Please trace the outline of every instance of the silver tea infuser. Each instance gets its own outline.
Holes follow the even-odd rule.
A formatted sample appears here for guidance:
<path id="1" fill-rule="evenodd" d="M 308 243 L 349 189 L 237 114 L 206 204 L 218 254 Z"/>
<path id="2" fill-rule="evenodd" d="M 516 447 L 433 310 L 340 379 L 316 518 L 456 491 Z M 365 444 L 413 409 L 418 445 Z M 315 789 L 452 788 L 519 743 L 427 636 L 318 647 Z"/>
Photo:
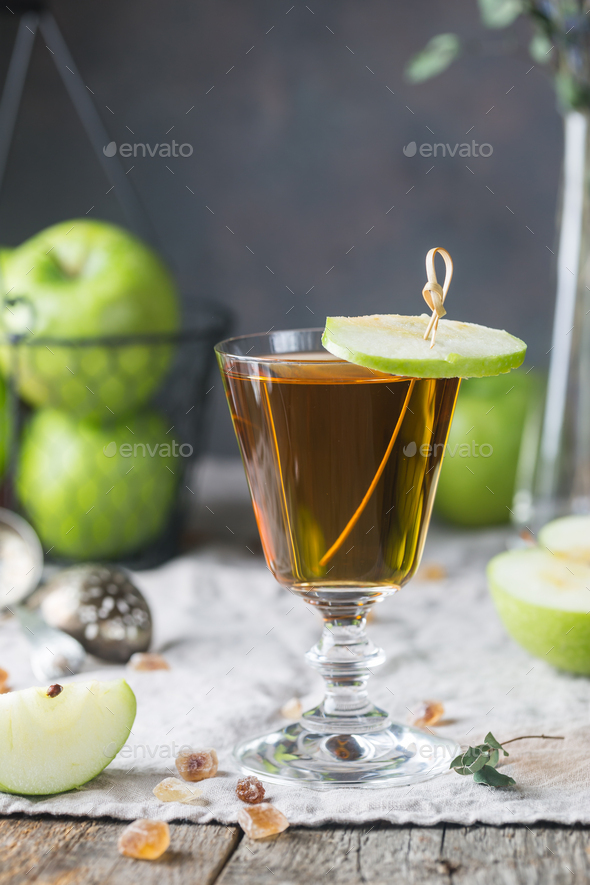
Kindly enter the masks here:
<path id="1" fill-rule="evenodd" d="M 90 654 L 115 663 L 126 663 L 134 653 L 146 651 L 150 645 L 152 633 L 152 620 L 148 604 L 125 570 L 119 567 L 105 564 L 84 564 L 71 567 L 57 573 L 44 587 L 41 605 L 41 613 L 48 624 L 65 632 L 79 641 Z"/>

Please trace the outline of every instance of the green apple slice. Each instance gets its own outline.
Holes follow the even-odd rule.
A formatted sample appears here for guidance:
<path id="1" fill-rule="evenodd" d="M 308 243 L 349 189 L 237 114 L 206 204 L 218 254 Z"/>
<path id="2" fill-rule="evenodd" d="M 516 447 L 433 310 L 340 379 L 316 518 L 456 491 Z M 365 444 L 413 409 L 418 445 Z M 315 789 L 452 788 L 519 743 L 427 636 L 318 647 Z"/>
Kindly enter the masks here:
<path id="1" fill-rule="evenodd" d="M 556 555 L 563 556 L 590 564 L 590 515 L 565 517 L 555 520 L 544 526 L 539 533 L 538 539 L 540 544 Z"/>
<path id="2" fill-rule="evenodd" d="M 447 320 L 439 320 L 435 344 L 431 349 L 430 342 L 423 337 L 431 317 L 424 314 L 420 316 L 380 315 L 353 317 L 328 317 L 322 339 L 323 346 L 331 353 L 349 362 L 390 374 L 420 378 L 483 377 L 507 372 L 522 365 L 527 347 L 524 342 L 504 331 L 474 324 Z"/>
<path id="3" fill-rule="evenodd" d="M 127 740 L 135 718 L 136 700 L 131 688 L 123 679 L 107 682 L 72 683 L 64 686 L 61 692 L 54 697 L 49 697 L 47 688 L 29 688 L 0 696 L 0 791 L 28 795 L 49 795 L 79 787 L 99 774 L 113 759 Z"/>
<path id="4" fill-rule="evenodd" d="M 488 582 L 497 610 L 509 634 L 530 653 L 545 660 L 559 668 L 576 673 L 590 674 L 590 565 L 557 556 L 542 547 L 504 552 L 492 559 L 488 566 Z"/>

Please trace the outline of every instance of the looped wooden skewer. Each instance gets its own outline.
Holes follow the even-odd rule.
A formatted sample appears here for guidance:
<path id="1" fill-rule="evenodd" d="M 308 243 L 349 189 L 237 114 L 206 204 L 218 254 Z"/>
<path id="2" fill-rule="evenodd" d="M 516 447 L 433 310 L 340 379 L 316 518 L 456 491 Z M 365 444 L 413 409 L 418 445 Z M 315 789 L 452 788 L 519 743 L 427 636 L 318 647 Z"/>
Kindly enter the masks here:
<path id="1" fill-rule="evenodd" d="M 430 348 L 434 346 L 439 319 L 445 315 L 446 311 L 443 305 L 453 276 L 453 263 L 450 255 L 442 246 L 430 250 L 426 257 L 426 264 L 427 282 L 422 291 L 423 297 L 433 313 L 423 337 L 427 339 L 432 332 Z M 445 263 L 445 278 L 442 288 L 438 282 L 435 267 L 435 256 L 438 252 L 442 255 Z"/>

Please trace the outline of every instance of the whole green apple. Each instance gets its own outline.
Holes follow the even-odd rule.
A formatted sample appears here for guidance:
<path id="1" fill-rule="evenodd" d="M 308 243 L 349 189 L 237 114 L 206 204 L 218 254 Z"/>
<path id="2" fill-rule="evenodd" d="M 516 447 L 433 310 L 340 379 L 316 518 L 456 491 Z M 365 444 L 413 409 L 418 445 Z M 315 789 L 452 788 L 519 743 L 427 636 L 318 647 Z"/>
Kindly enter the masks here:
<path id="1" fill-rule="evenodd" d="M 110 559 L 134 553 L 159 536 L 169 519 L 182 469 L 182 448 L 167 434 L 168 426 L 159 414 L 151 411 L 136 414 L 111 425 L 100 426 L 59 411 L 47 409 L 34 413 L 24 432 L 17 469 L 16 488 L 20 500 L 46 551 L 56 556 L 73 560 Z"/>
<path id="2" fill-rule="evenodd" d="M 555 555 L 539 547 L 505 552 L 493 558 L 488 565 L 488 581 L 493 600 L 508 633 L 531 654 L 548 662 L 561 669 L 586 675 L 590 674 L 590 617 L 588 597 L 590 582 L 590 567 L 585 563 Z"/>
<path id="3" fill-rule="evenodd" d="M 446 449 L 435 502 L 435 510 L 439 515 L 456 524 L 476 526 L 509 522 L 522 434 L 532 385 L 529 377 L 520 370 L 509 374 L 487 378 L 467 379 L 462 382 Z"/>
<path id="4" fill-rule="evenodd" d="M 123 678 L 108 682 L 92 682 L 29 688 L 0 695 L 0 791 L 25 795 L 50 795 L 79 787 L 98 775 L 115 757 L 127 740 L 136 715 L 136 700 L 133 692 Z"/>
<path id="5" fill-rule="evenodd" d="M 0 338 L 7 335 L 25 336 L 17 347 L 0 346 L 0 364 L 5 373 L 16 370 L 20 395 L 31 405 L 54 407 L 103 420 L 124 415 L 146 402 L 161 380 L 171 360 L 173 349 L 169 343 L 123 343 L 107 346 L 92 345 L 87 339 L 173 332 L 179 328 L 179 306 L 173 278 L 155 253 L 129 232 L 103 221 L 73 220 L 47 228 L 18 247 L 0 252 L 0 282 L 5 293 L 0 318 Z"/>

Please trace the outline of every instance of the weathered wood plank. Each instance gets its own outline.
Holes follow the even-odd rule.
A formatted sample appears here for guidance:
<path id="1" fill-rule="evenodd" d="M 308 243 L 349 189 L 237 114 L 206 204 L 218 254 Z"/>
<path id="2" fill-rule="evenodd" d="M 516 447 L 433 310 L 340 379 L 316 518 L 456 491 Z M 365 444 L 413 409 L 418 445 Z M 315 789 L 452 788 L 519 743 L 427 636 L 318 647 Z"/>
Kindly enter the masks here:
<path id="1" fill-rule="evenodd" d="M 444 826 L 426 828 L 416 827 L 393 827 L 384 823 L 372 828 L 366 828 L 360 840 L 359 851 L 359 882 L 387 883 L 391 885 L 446 885 L 449 881 L 448 870 L 441 857 L 441 848 L 444 837 Z"/>
<path id="2" fill-rule="evenodd" d="M 293 827 L 277 837 L 257 842 L 241 838 L 238 828 L 213 825 L 171 824 L 171 848 L 158 862 L 141 862 L 119 856 L 116 841 L 125 824 L 115 821 L 16 817 L 0 820 L 0 885 L 101 885 L 111 881 L 121 885 L 212 885 L 315 885 L 316 881 L 341 885 L 582 885 L 590 881 L 590 828 L 530 827 L 397 827 L 382 823 L 371 826 L 314 829 Z"/>
<path id="3" fill-rule="evenodd" d="M 400 827 L 379 824 L 369 828 L 334 828 L 317 831 L 293 827 L 279 836 L 259 842 L 243 839 L 221 874 L 216 885 L 309 885 L 316 882 L 335 883 L 339 885 L 563 885 L 586 885 L 590 879 L 590 862 L 586 848 L 590 848 L 589 830 L 545 827 L 478 827 L 466 828 L 438 826 L 430 828 Z"/>
<path id="4" fill-rule="evenodd" d="M 377 824 L 372 827 L 347 827 L 313 830 L 302 828 L 291 828 L 278 836 L 257 842 L 243 839 L 218 880 L 218 885 L 263 885 L 273 882 L 277 885 L 308 885 L 319 881 L 341 885 L 386 885 L 408 885 L 412 883 L 448 883 L 447 868 L 440 863 L 440 851 L 443 835 L 443 828 L 423 828 L 399 827 Z"/>
<path id="5" fill-rule="evenodd" d="M 16 819 L 7 818 L 0 820 L 0 881 L 1 885 L 33 881 L 39 871 L 48 863 L 50 854 L 58 849 L 60 853 L 67 851 L 71 843 L 78 838 L 83 838 L 84 832 L 89 827 L 89 822 L 70 822 L 31 818 Z"/>
<path id="6" fill-rule="evenodd" d="M 125 823 L 109 821 L 5 819 L 0 822 L 0 885 L 18 885 L 37 881 L 47 885 L 100 885 L 107 881 L 116 881 L 118 885 L 137 882 L 140 875 L 142 885 L 212 885 L 240 838 L 238 828 L 213 825 L 171 824 L 171 847 L 157 862 L 138 861 L 120 856 L 117 849 L 118 837 Z"/>
<path id="7" fill-rule="evenodd" d="M 219 878 L 218 885 L 265 885 L 270 882 L 279 883 L 320 882 L 338 881 L 339 885 L 348 885 L 357 881 L 357 850 L 360 831 L 354 828 L 328 829 L 319 830 L 293 827 L 281 834 L 264 840 L 254 841 L 244 837 Z M 336 877 L 330 880 L 329 874 L 332 870 Z"/>
<path id="8" fill-rule="evenodd" d="M 487 885 L 492 882 L 496 885 L 562 885 L 581 885 L 590 881 L 590 859 L 586 849 L 590 847 L 590 834 L 587 828 L 566 828 L 546 826 L 486 827 L 479 826 L 468 828 L 446 828 L 442 851 L 442 859 L 449 869 L 453 885 Z"/>

